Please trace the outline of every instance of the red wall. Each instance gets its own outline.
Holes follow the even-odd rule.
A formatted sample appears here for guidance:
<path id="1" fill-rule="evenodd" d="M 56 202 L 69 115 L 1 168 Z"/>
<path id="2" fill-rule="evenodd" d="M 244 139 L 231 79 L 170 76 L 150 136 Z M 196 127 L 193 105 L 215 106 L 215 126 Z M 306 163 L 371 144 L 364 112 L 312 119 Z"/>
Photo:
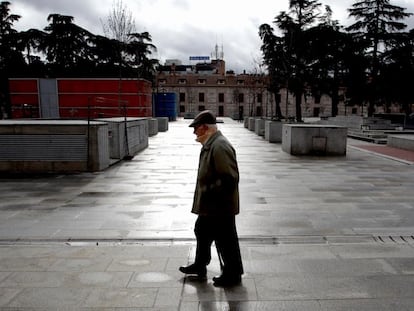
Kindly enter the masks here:
<path id="1" fill-rule="evenodd" d="M 9 86 L 11 106 L 12 118 L 39 118 L 39 107 L 38 84 L 38 79 L 14 79 L 9 81 Z"/>
<path id="2" fill-rule="evenodd" d="M 127 116 L 134 117 L 152 117 L 152 95 L 151 84 L 148 80 L 138 79 L 57 79 L 57 96 L 60 118 L 88 118 L 88 109 L 91 118 L 102 117 L 114 117 L 125 116 L 125 109 Z M 10 93 L 12 109 L 12 118 L 31 117 L 23 114 L 24 110 L 23 107 L 31 106 L 36 113 L 32 113 L 32 117 L 39 117 L 39 111 L 40 95 L 38 89 L 38 79 L 10 79 Z"/>

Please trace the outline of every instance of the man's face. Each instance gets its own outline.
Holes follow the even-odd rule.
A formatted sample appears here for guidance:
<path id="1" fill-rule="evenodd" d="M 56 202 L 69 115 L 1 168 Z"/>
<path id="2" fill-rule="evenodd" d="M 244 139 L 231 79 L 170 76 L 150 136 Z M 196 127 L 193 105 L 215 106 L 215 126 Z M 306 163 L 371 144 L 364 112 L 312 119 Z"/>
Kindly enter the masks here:
<path id="1" fill-rule="evenodd" d="M 206 141 L 207 137 L 207 127 L 205 124 L 202 124 L 194 126 L 194 132 L 193 132 L 196 136 L 196 141 L 202 143 L 202 144 Z"/>

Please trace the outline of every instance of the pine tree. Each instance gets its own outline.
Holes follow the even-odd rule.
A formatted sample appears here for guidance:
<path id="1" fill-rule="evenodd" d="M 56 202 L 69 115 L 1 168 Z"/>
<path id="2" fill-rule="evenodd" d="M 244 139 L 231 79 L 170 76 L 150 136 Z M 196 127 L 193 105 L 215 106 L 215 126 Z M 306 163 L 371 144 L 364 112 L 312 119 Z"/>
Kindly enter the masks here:
<path id="1" fill-rule="evenodd" d="M 362 0 L 354 3 L 349 10 L 349 16 L 355 19 L 355 23 L 346 28 L 347 31 L 351 32 L 357 41 L 365 42 L 366 46 L 366 52 L 371 61 L 371 64 L 369 69 L 370 75 L 368 78 L 368 103 L 369 101 L 368 115 L 371 116 L 375 110 L 374 105 L 379 102 L 378 93 L 378 86 L 377 82 L 381 63 L 381 54 L 390 47 L 391 44 L 400 31 L 406 28 L 406 24 L 399 21 L 411 15 L 410 13 L 406 13 L 406 8 L 404 8 L 390 4 L 390 0 Z"/>

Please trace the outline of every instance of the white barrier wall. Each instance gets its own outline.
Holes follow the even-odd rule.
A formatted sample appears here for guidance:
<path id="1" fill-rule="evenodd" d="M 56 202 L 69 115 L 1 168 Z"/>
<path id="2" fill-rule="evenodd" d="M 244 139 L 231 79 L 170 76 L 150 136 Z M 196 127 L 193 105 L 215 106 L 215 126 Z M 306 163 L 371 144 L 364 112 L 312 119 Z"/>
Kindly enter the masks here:
<path id="1" fill-rule="evenodd" d="M 88 171 L 97 171 L 105 169 L 110 165 L 108 135 L 108 124 L 101 122 L 89 122 L 81 120 L 1 120 L 0 125 L 0 172 L 22 172 L 26 173 L 39 172 L 65 172 Z"/>
<path id="2" fill-rule="evenodd" d="M 148 123 L 147 118 L 139 118 L 127 117 L 126 120 L 123 116 L 119 118 L 106 118 L 96 119 L 96 121 L 104 122 L 108 124 L 108 130 L 110 157 L 112 159 L 122 159 L 128 155 L 134 155 L 138 152 L 148 147 Z"/>

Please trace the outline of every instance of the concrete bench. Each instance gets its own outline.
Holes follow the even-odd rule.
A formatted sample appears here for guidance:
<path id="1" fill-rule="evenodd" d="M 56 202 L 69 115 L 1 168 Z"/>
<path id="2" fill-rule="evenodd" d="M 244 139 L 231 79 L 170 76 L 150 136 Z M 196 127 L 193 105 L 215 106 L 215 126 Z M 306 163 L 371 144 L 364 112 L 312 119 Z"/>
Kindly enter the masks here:
<path id="1" fill-rule="evenodd" d="M 346 155 L 347 128 L 333 125 L 307 124 L 284 124 L 282 131 L 283 136 L 282 139 L 282 150 L 293 155 L 309 155 L 313 154 L 318 155 Z"/>

